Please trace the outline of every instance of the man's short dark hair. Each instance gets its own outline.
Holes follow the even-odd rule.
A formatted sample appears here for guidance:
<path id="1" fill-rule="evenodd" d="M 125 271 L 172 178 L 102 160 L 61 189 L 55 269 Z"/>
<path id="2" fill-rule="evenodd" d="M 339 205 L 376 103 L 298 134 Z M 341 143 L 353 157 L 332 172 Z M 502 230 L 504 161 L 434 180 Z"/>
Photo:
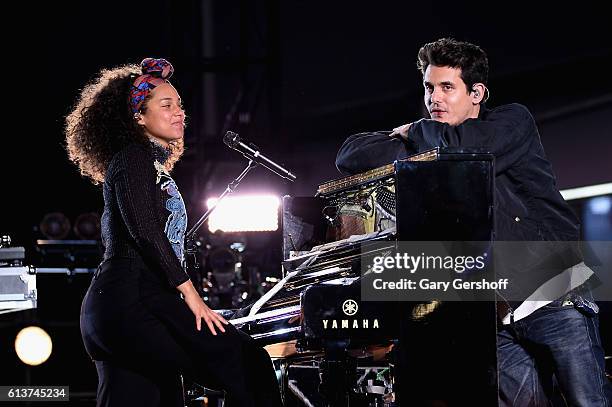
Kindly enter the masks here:
<path id="1" fill-rule="evenodd" d="M 434 42 L 428 43 L 421 47 L 418 53 L 417 67 L 423 75 L 429 65 L 457 68 L 461 68 L 461 77 L 467 87 L 468 92 L 472 91 L 472 86 L 476 83 L 480 83 L 487 84 L 488 74 L 488 60 L 486 54 L 479 46 L 466 42 L 457 41 L 451 38 L 443 38 Z"/>

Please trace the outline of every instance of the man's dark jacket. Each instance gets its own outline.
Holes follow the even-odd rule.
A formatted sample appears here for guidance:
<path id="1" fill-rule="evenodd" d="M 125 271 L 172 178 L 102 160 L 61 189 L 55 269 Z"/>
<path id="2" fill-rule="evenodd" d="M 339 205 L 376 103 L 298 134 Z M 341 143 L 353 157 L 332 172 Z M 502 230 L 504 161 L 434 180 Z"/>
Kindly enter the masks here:
<path id="1" fill-rule="evenodd" d="M 519 104 L 510 104 L 491 109 L 482 108 L 478 118 L 465 120 L 462 124 L 454 126 L 428 119 L 422 119 L 413 123 L 409 128 L 407 141 L 398 137 L 389 137 L 390 132 L 361 133 L 349 137 L 339 150 L 336 161 L 337 169 L 346 174 L 354 174 L 369 170 L 435 147 L 469 147 L 487 150 L 495 156 L 495 240 L 500 241 L 579 241 L 579 221 L 558 190 L 551 166 L 545 155 L 534 119 L 526 107 Z"/>

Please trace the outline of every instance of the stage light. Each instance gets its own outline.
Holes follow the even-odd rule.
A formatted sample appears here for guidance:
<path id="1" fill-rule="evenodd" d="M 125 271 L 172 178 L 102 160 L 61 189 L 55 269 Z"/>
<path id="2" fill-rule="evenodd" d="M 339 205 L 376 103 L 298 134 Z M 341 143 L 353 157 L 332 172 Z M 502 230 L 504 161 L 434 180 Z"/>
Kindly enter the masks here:
<path id="1" fill-rule="evenodd" d="M 588 202 L 588 207 L 592 214 L 597 215 L 605 215 L 609 213 L 612 208 L 612 197 L 608 196 L 601 196 L 599 197 L 591 198 Z"/>
<path id="2" fill-rule="evenodd" d="M 241 253 L 245 250 L 246 246 L 245 243 L 241 242 L 235 242 L 230 244 L 230 249 L 234 250 L 240 253 Z"/>
<path id="3" fill-rule="evenodd" d="M 612 194 L 612 183 L 606 183 L 602 184 L 581 187 L 563 190 L 559 191 L 565 200 L 581 199 L 586 198 L 604 195 Z"/>
<path id="4" fill-rule="evenodd" d="M 73 230 L 74 230 L 76 236 L 84 240 L 100 240 L 101 226 L 100 216 L 96 213 L 92 212 L 90 213 L 85 213 L 81 214 L 76 218 Z"/>
<path id="5" fill-rule="evenodd" d="M 278 229 L 278 210 L 280 205 L 280 201 L 278 197 L 270 195 L 241 195 L 239 196 L 231 196 L 224 199 L 212 213 L 208 220 L 208 226 L 211 233 L 220 230 L 226 232 L 265 231 L 274 231 Z M 216 203 L 217 198 L 211 198 L 206 201 L 209 208 Z"/>
<path id="6" fill-rule="evenodd" d="M 15 350 L 20 360 L 27 365 L 36 366 L 45 362 L 51 354 L 52 350 L 52 342 L 48 333 L 40 327 L 30 326 L 21 330 L 17 335 L 15 341 Z"/>
<path id="7" fill-rule="evenodd" d="M 47 239 L 58 240 L 63 239 L 67 236 L 70 231 L 71 225 L 69 220 L 63 213 L 57 212 L 52 212 L 54 213 L 49 213 L 44 216 L 39 226 L 41 232 Z"/>

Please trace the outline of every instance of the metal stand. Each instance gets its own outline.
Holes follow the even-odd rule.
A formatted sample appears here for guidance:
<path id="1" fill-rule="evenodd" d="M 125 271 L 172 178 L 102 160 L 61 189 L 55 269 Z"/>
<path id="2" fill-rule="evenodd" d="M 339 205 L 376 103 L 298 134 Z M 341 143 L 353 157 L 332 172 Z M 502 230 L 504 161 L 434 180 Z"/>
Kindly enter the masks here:
<path id="1" fill-rule="evenodd" d="M 254 160 L 249 160 L 248 165 L 236 179 L 229 183 L 225 190 L 218 199 L 216 203 L 204 213 L 204 214 L 194 225 L 186 234 L 185 241 L 189 241 L 193 240 L 195 233 L 203 223 L 207 220 L 210 215 L 223 199 L 229 194 L 233 193 L 239 184 L 249 171 L 258 165 L 252 161 Z"/>
<path id="2" fill-rule="evenodd" d="M 249 160 L 247 167 L 244 169 L 238 177 L 228 184 L 225 190 L 218 199 L 214 205 L 210 207 L 186 234 L 185 239 L 185 255 L 184 266 L 186 270 L 188 268 L 187 259 L 191 257 L 192 261 L 191 269 L 192 267 L 194 269 L 194 273 L 189 273 L 190 275 L 194 274 L 199 276 L 199 262 L 197 257 L 198 249 L 198 243 L 195 238 L 195 234 L 204 222 L 208 219 L 211 214 L 226 196 L 234 192 L 243 178 L 247 175 L 249 171 L 256 167 L 258 165 L 253 160 Z M 202 294 L 199 280 L 196 289 L 201 296 Z"/>

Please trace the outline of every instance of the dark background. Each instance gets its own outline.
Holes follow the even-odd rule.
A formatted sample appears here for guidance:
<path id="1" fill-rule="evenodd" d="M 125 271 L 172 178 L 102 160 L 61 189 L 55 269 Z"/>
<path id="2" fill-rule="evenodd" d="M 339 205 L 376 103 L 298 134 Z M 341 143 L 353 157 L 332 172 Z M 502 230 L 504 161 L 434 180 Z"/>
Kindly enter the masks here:
<path id="1" fill-rule="evenodd" d="M 299 179 L 292 185 L 259 168 L 248 176 L 238 191 L 311 196 L 320 182 L 339 177 L 334 165 L 336 151 L 347 136 L 358 131 L 386 129 L 423 117 L 421 78 L 415 67 L 415 55 L 422 44 L 446 36 L 479 44 L 489 54 L 491 106 L 514 102 L 525 104 L 532 112 L 540 128 L 542 142 L 555 171 L 560 189 L 612 181 L 612 87 L 609 74 L 612 63 L 611 30 L 606 12 L 588 3 L 557 4 L 552 9 L 536 2 L 474 3 L 429 2 L 179 1 L 118 2 L 114 1 L 16 6 L 22 9 L 4 16 L 17 24 L 3 28 L 5 50 L 3 95 L 5 116 L 1 150 L 3 177 L 1 192 L 0 233 L 12 235 L 14 244 L 24 246 L 32 256 L 34 240 L 42 237 L 35 229 L 45 213 L 60 211 L 73 221 L 80 213 L 102 211 L 101 191 L 80 176 L 65 154 L 62 131 L 65 117 L 81 88 L 100 68 L 139 62 L 145 57 L 165 57 L 176 67 L 173 81 L 183 98 L 189 119 L 186 140 L 188 149 L 173 173 L 184 195 L 192 223 L 203 211 L 205 198 L 220 193 L 245 164 L 243 158 L 223 145 L 222 136 L 229 128 L 257 144 L 266 155 L 286 165 Z M 95 375 L 83 352 L 76 323 L 79 304 L 88 276 L 69 279 L 60 275 L 40 277 L 39 312 L 23 312 L 21 316 L 0 316 L 2 383 L 71 384 L 77 393 L 95 390 Z M 52 327 L 59 337 L 51 359 L 42 367 L 25 369 L 12 353 L 13 329 L 35 318 Z M 278 264 L 279 233 L 227 237 L 244 241 L 264 274 L 280 275 Z"/>

